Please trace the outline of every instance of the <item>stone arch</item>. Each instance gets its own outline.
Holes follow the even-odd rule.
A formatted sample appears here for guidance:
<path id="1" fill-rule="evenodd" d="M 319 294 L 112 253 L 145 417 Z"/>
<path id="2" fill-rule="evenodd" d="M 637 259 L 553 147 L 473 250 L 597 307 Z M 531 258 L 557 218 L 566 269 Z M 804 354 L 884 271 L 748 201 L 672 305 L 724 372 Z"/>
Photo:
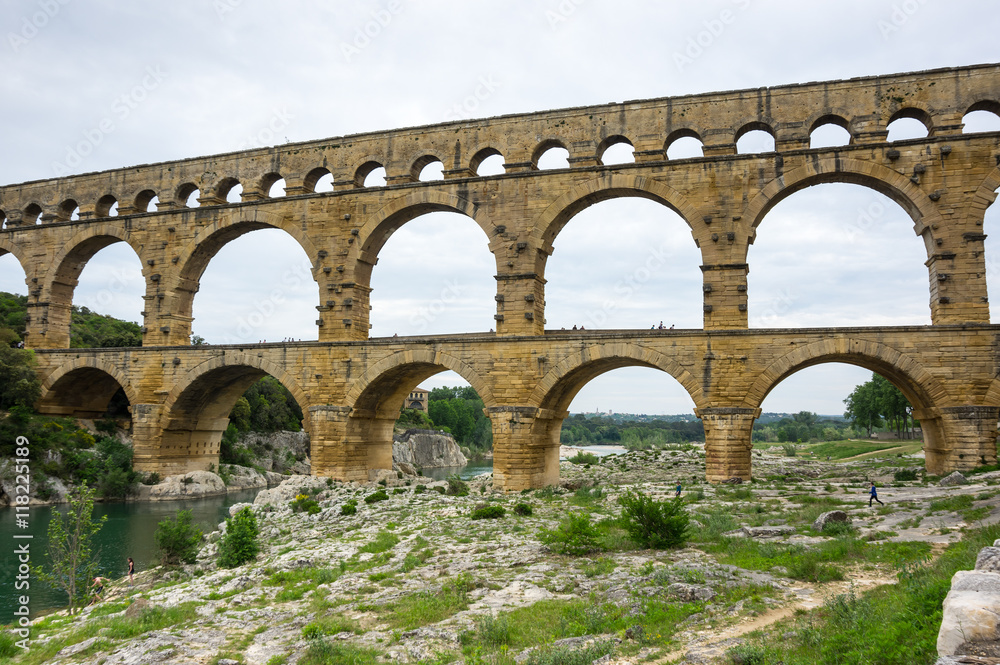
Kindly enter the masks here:
<path id="1" fill-rule="evenodd" d="M 556 148 L 566 149 L 571 157 L 573 152 L 570 152 L 568 147 L 565 142 L 557 138 L 546 138 L 539 142 L 532 152 L 530 161 L 532 168 L 537 169 L 537 165 L 538 161 L 542 155 L 551 149 Z"/>
<path id="2" fill-rule="evenodd" d="M 436 162 L 443 163 L 441 159 L 432 153 L 425 153 L 413 160 L 409 174 L 413 182 L 421 182 L 420 175 L 425 167 Z"/>
<path id="3" fill-rule="evenodd" d="M 381 158 L 374 156 L 367 156 L 355 172 L 353 179 L 354 188 L 362 188 L 366 187 L 365 180 L 371 173 L 379 168 L 385 168 Z"/>
<path id="4" fill-rule="evenodd" d="M 10 253 L 18 263 L 25 275 L 27 281 L 29 277 L 27 267 L 32 264 L 27 257 L 22 256 L 23 247 L 19 244 L 11 242 L 8 237 L 0 237 L 0 257 Z"/>
<path id="5" fill-rule="evenodd" d="M 556 413 L 565 413 L 577 392 L 590 381 L 605 372 L 624 367 L 638 366 L 661 370 L 677 380 L 685 389 L 697 408 L 703 408 L 708 404 L 698 380 L 680 364 L 670 357 L 658 351 L 630 342 L 618 342 L 588 346 L 565 358 L 549 371 L 536 385 L 528 401 L 532 405 Z"/>
<path id="6" fill-rule="evenodd" d="M 126 376 L 119 368 L 100 357 L 76 357 L 59 366 L 47 375 L 42 382 L 42 392 L 37 407 L 40 413 L 67 415 L 75 417 L 89 418 L 98 417 L 106 411 L 109 402 L 120 387 L 124 392 L 131 406 L 138 403 L 138 394 Z"/>
<path id="7" fill-rule="evenodd" d="M 826 157 L 811 162 L 770 181 L 750 202 L 743 212 L 742 217 L 749 225 L 749 236 L 751 244 L 756 237 L 756 229 L 768 212 L 778 203 L 792 194 L 813 185 L 835 182 L 863 185 L 885 195 L 901 206 L 913 219 L 915 233 L 919 236 L 929 233 L 932 225 L 940 221 L 939 213 L 926 194 L 903 175 L 889 168 L 872 162 L 834 157 Z M 929 248 L 933 238 L 925 237 L 925 243 Z"/>
<path id="8" fill-rule="evenodd" d="M 777 124 L 772 118 L 754 118 L 750 119 L 745 119 L 738 124 L 738 128 L 734 133 L 733 144 L 737 143 L 743 136 L 752 131 L 762 131 L 777 139 L 777 133 L 776 129 Z"/>
<path id="9" fill-rule="evenodd" d="M 487 146 L 477 151 L 470 160 L 469 169 L 473 175 L 478 177 L 478 169 L 487 158 L 497 155 L 503 157 L 503 156 L 500 150 L 491 146 Z"/>
<path id="10" fill-rule="evenodd" d="M 914 407 L 924 409 L 940 405 L 947 400 L 947 393 L 939 381 L 914 359 L 893 348 L 874 341 L 840 337 L 820 340 L 797 348 L 777 358 L 759 373 L 747 392 L 742 406 L 754 409 L 759 408 L 765 398 L 776 385 L 792 374 L 807 367 L 830 362 L 840 362 L 856 365 L 877 372 L 889 380 L 900 389 Z"/>
<path id="11" fill-rule="evenodd" d="M 933 130 L 933 114 L 923 104 L 911 102 L 908 106 L 900 108 L 893 112 L 886 121 L 886 127 L 898 119 L 907 118 L 911 118 L 917 120 L 923 124 L 929 133 Z"/>
<path id="12" fill-rule="evenodd" d="M 997 190 L 1000 189 L 1000 167 L 993 169 L 984 179 L 975 192 L 969 205 L 969 213 L 981 224 L 985 215 L 986 209 L 993 204 L 997 197 Z"/>
<path id="13" fill-rule="evenodd" d="M 621 134 L 614 134 L 602 140 L 597 147 L 596 154 L 597 158 L 603 162 L 603 156 L 608 149 L 616 145 L 622 144 L 626 144 L 634 149 L 635 147 L 633 142 L 625 136 Z"/>
<path id="14" fill-rule="evenodd" d="M 420 376 L 418 380 L 422 380 L 440 371 L 451 370 L 463 377 L 476 391 L 487 407 L 497 404 L 490 384 L 483 379 L 475 369 L 457 357 L 438 351 L 419 349 L 394 354 L 379 361 L 369 368 L 354 384 L 345 397 L 346 405 L 354 409 L 359 404 L 365 394 L 371 391 L 373 387 L 386 382 L 386 376 L 392 381 L 398 381 L 407 368 L 421 368 L 426 371 L 433 367 L 435 371 Z"/>
<path id="15" fill-rule="evenodd" d="M 664 158 L 669 159 L 668 153 L 672 145 L 679 139 L 690 138 L 697 140 L 704 149 L 703 131 L 694 127 L 688 126 L 675 129 L 670 132 L 664 140 L 663 149 Z"/>
<path id="16" fill-rule="evenodd" d="M 313 264 L 314 271 L 318 250 L 300 225 L 280 215 L 263 209 L 259 206 L 243 206 L 217 216 L 215 220 L 200 230 L 195 237 L 184 246 L 179 254 L 177 263 L 180 267 L 175 278 L 176 282 L 167 286 L 173 291 L 171 295 L 175 300 L 175 313 L 181 317 L 191 318 L 194 298 L 201 278 L 213 258 L 226 244 L 247 233 L 257 230 L 268 228 L 281 230 L 293 237 Z M 186 340 L 191 333 L 189 321 L 186 330 L 171 335 L 172 339 Z"/>
<path id="17" fill-rule="evenodd" d="M 121 225 L 109 222 L 88 225 L 72 237 L 51 260 L 51 267 L 44 278 L 40 301 L 48 304 L 46 342 L 47 348 L 69 348 L 69 335 L 70 315 L 74 293 L 79 277 L 89 261 L 101 250 L 113 244 L 124 242 L 132 249 L 146 276 L 148 268 L 142 254 L 143 246 L 135 242 L 131 235 Z"/>
<path id="18" fill-rule="evenodd" d="M 251 385 L 265 375 L 271 375 L 289 390 L 303 411 L 303 426 L 308 432 L 311 424 L 309 416 L 310 401 L 295 379 L 279 366 L 255 355 L 228 351 L 201 363 L 190 370 L 177 382 L 164 401 L 159 420 L 159 446 L 148 445 L 143 449 L 136 448 L 136 459 L 143 461 L 139 466 L 153 465 L 162 474 L 172 474 L 207 468 L 218 463 L 219 447 L 223 433 L 228 425 L 228 415 L 236 401 Z"/>
<path id="19" fill-rule="evenodd" d="M 679 214 L 694 232 L 693 219 L 700 219 L 698 209 L 682 194 L 663 182 L 647 177 L 608 173 L 577 185 L 554 200 L 534 222 L 531 233 L 532 241 L 547 254 L 551 254 L 555 238 L 572 217 L 584 209 L 598 202 L 625 196 L 633 196 L 649 199 L 662 204 Z"/>
<path id="20" fill-rule="evenodd" d="M 848 131 L 852 136 L 852 141 L 854 136 L 853 126 L 853 122 L 849 120 L 850 114 L 846 111 L 842 109 L 826 109 L 809 117 L 804 124 L 809 127 L 808 132 L 810 136 L 815 130 L 824 125 L 831 124 L 842 128 Z"/>
<path id="21" fill-rule="evenodd" d="M 394 199 L 370 216 L 359 231 L 354 258 L 367 267 L 363 269 L 359 266 L 357 278 L 366 284 L 370 283 L 370 272 L 377 259 L 379 253 L 389 238 L 400 226 L 426 213 L 439 211 L 456 212 L 471 218 L 482 230 L 490 242 L 490 250 L 493 251 L 492 241 L 497 235 L 496 230 L 486 213 L 476 204 L 465 198 L 428 188 L 420 188 Z"/>

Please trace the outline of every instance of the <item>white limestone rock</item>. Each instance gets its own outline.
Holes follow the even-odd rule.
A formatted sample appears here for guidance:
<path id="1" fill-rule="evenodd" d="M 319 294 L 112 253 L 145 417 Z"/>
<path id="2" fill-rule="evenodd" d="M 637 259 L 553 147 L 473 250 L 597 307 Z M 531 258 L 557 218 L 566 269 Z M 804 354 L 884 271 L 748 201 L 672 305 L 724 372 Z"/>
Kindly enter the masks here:
<path id="1" fill-rule="evenodd" d="M 966 643 L 996 642 L 1000 640 L 1000 574 L 982 571 L 958 571 L 952 579 L 952 585 L 943 605 L 943 616 L 937 642 L 938 656 L 951 656 L 963 653 Z"/>

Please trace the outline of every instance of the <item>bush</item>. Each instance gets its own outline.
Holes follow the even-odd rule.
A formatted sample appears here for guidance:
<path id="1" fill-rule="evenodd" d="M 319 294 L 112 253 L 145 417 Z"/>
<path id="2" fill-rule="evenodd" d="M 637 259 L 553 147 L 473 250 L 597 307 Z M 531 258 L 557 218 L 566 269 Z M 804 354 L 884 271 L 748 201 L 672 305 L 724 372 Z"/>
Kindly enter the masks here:
<path id="1" fill-rule="evenodd" d="M 781 446 L 784 452 L 784 456 L 789 457 L 795 457 L 797 453 L 796 445 L 788 443 Z"/>
<path id="2" fill-rule="evenodd" d="M 682 500 L 678 497 L 668 501 L 657 501 L 646 495 L 629 491 L 619 497 L 618 502 L 622 507 L 622 525 L 633 540 L 648 548 L 661 549 L 680 547 L 684 545 L 690 518 L 684 509 Z"/>
<path id="3" fill-rule="evenodd" d="M 384 489 L 380 489 L 368 496 L 364 498 L 365 503 L 369 504 L 373 504 L 380 501 L 384 501 L 389 499 L 389 495 L 385 491 Z"/>
<path id="4" fill-rule="evenodd" d="M 304 494 L 299 494 L 289 504 L 293 511 L 294 512 L 307 512 L 310 516 L 319 513 L 321 509 L 318 503 L 312 498 Z"/>
<path id="5" fill-rule="evenodd" d="M 902 469 L 894 473 L 894 480 L 898 482 L 907 481 L 914 481 L 918 479 L 918 471 L 915 469 Z"/>
<path id="6" fill-rule="evenodd" d="M 526 503 L 520 502 L 514 506 L 513 512 L 520 516 L 531 516 L 533 512 L 531 505 Z"/>
<path id="7" fill-rule="evenodd" d="M 570 513 L 555 530 L 542 530 L 539 535 L 541 541 L 553 551 L 558 553 L 572 555 L 585 555 L 602 549 L 599 543 L 599 534 L 587 515 L 582 513 Z"/>
<path id="8" fill-rule="evenodd" d="M 495 519 L 505 517 L 506 511 L 503 506 L 497 505 L 489 505 L 478 507 L 471 513 L 471 520 L 490 519 Z"/>
<path id="9" fill-rule="evenodd" d="M 344 503 L 341 507 L 340 514 L 346 516 L 355 515 L 357 512 L 357 501 L 352 499 Z"/>
<path id="10" fill-rule="evenodd" d="M 146 485 L 151 486 L 158 484 L 162 478 L 158 472 L 150 472 L 142 482 Z"/>
<path id="11" fill-rule="evenodd" d="M 219 565 L 228 568 L 234 568 L 256 558 L 259 551 L 259 530 L 255 514 L 250 507 L 244 507 L 234 517 L 226 519 L 226 531 L 219 543 Z"/>
<path id="12" fill-rule="evenodd" d="M 457 496 L 467 496 L 469 492 L 468 485 L 456 474 L 452 474 L 447 477 L 448 487 L 446 491 L 446 495 Z"/>
<path id="13" fill-rule="evenodd" d="M 203 534 L 200 528 L 191 524 L 192 515 L 190 510 L 179 510 L 173 518 L 169 518 L 160 522 L 154 536 L 161 558 L 161 562 L 165 565 L 176 565 L 180 563 L 194 563 Z"/>
<path id="14" fill-rule="evenodd" d="M 599 460 L 598 456 L 592 453 L 580 452 L 566 460 L 577 465 L 598 464 L 600 460 Z"/>

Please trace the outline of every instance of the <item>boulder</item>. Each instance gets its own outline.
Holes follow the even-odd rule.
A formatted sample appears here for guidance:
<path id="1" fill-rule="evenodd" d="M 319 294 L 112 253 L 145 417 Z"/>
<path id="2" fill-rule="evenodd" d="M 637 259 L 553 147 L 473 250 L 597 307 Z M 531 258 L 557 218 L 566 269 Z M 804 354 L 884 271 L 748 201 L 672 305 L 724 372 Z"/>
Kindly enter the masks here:
<path id="1" fill-rule="evenodd" d="M 979 571 L 995 573 L 1000 573 L 1000 547 L 995 546 L 983 548 L 978 554 L 975 566 L 975 570 Z"/>
<path id="2" fill-rule="evenodd" d="M 816 531 L 822 532 L 830 522 L 839 522 L 850 523 L 851 521 L 846 512 L 839 510 L 835 510 L 833 511 L 829 511 L 819 515 L 813 524 L 813 529 Z"/>
<path id="3" fill-rule="evenodd" d="M 272 505 L 290 510 L 287 504 L 299 494 L 308 493 L 308 490 L 313 489 L 324 490 L 328 488 L 325 478 L 308 476 L 292 476 L 275 487 L 259 492 L 255 498 L 254 505 Z"/>
<path id="4" fill-rule="evenodd" d="M 967 481 L 964 475 L 957 471 L 956 471 L 939 480 L 939 485 L 944 487 L 953 486 L 966 485 Z"/>
<path id="5" fill-rule="evenodd" d="M 125 611 L 125 617 L 131 619 L 136 617 L 144 610 L 154 606 L 145 598 L 138 598 L 132 602 Z"/>
<path id="6" fill-rule="evenodd" d="M 667 591 L 685 602 L 704 601 L 710 600 L 716 596 L 716 592 L 709 587 L 683 583 L 674 583 L 667 586 Z"/>
<path id="7" fill-rule="evenodd" d="M 226 486 L 218 475 L 207 471 L 193 471 L 188 473 L 165 477 L 159 484 L 149 487 L 148 499 L 153 501 L 200 498 L 227 494 Z"/>
<path id="8" fill-rule="evenodd" d="M 762 538 L 787 536 L 795 533 L 796 529 L 790 526 L 761 526 L 757 527 L 742 527 L 741 531 L 746 537 L 755 538 Z"/>
<path id="9" fill-rule="evenodd" d="M 944 601 L 942 622 L 937 639 L 938 656 L 950 656 L 961 655 L 973 650 L 976 644 L 990 645 L 1000 642 L 1000 574 L 980 571 L 959 571 L 953 576 L 951 589 Z"/>
<path id="10" fill-rule="evenodd" d="M 394 466 L 405 462 L 413 467 L 432 468 L 465 466 L 468 461 L 450 434 L 432 430 L 410 429 L 400 435 L 394 435 L 393 446 L 393 456 Z"/>
<path id="11" fill-rule="evenodd" d="M 236 465 L 227 465 L 226 468 L 229 477 L 227 485 L 227 491 L 238 491 L 247 489 L 266 488 L 268 484 L 267 478 L 255 469 Z"/>

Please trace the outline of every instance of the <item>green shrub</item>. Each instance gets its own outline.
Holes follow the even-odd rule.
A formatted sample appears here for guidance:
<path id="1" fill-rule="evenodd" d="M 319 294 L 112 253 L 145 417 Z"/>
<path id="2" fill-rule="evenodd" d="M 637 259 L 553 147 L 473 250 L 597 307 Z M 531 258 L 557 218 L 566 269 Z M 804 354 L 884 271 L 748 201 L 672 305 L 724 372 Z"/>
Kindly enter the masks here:
<path id="1" fill-rule="evenodd" d="M 523 502 L 519 502 L 514 506 L 513 511 L 516 514 L 520 516 L 530 516 L 534 513 L 531 505 Z"/>
<path id="2" fill-rule="evenodd" d="M 352 499 L 344 503 L 341 507 L 340 514 L 346 516 L 353 515 L 357 513 L 357 501 Z"/>
<path id="3" fill-rule="evenodd" d="M 369 495 L 364 499 L 365 503 L 369 504 L 373 504 L 380 501 L 384 501 L 389 499 L 389 495 L 385 491 L 384 489 L 380 489 L 375 492 Z"/>
<path id="4" fill-rule="evenodd" d="M 894 480 L 898 482 L 907 481 L 914 481 L 918 479 L 918 471 L 915 469 L 902 469 L 894 472 Z"/>
<path id="5" fill-rule="evenodd" d="M 629 491 L 619 497 L 618 502 L 622 507 L 622 525 L 631 538 L 645 547 L 659 549 L 682 547 L 685 543 L 689 522 L 689 517 L 685 510 L 682 499 L 676 497 L 669 501 L 657 501 L 646 495 Z"/>
<path id="6" fill-rule="evenodd" d="M 14 637 L 10 631 L 5 628 L 0 631 L 0 658 L 11 658 L 21 653 L 21 649 L 16 645 Z"/>
<path id="7" fill-rule="evenodd" d="M 492 505 L 482 506 L 473 510 L 471 517 L 472 520 L 490 519 L 495 519 L 505 517 L 506 511 L 503 506 L 497 505 Z"/>
<path id="8" fill-rule="evenodd" d="M 468 484 L 462 480 L 457 474 L 450 474 L 447 478 L 448 487 L 446 493 L 447 495 L 454 496 L 467 496 L 469 492 Z"/>
<path id="9" fill-rule="evenodd" d="M 598 456 L 592 453 L 578 452 L 575 456 L 566 459 L 570 462 L 579 465 L 596 464 L 600 462 Z"/>
<path id="10" fill-rule="evenodd" d="M 414 494 L 420 494 L 425 492 L 427 488 L 426 487 L 426 486 L 422 484 L 419 484 L 414 487 Z"/>
<path id="11" fill-rule="evenodd" d="M 580 513 L 571 513 L 553 530 L 544 529 L 539 533 L 540 540 L 554 552 L 571 555 L 583 555 L 602 550 L 599 541 L 599 533 L 592 523 L 587 515 Z"/>
<path id="12" fill-rule="evenodd" d="M 155 485 L 159 483 L 161 479 L 159 472 L 150 472 L 142 482 L 146 485 L 151 486 Z"/>
<path id="13" fill-rule="evenodd" d="M 797 453 L 796 445 L 790 443 L 782 445 L 783 453 L 784 451 L 784 456 L 789 457 L 795 457 Z"/>
<path id="14" fill-rule="evenodd" d="M 258 540 L 259 532 L 256 516 L 250 507 L 244 507 L 234 517 L 226 519 L 226 531 L 219 543 L 219 565 L 228 568 L 234 568 L 256 558 L 260 548 Z"/>
<path id="15" fill-rule="evenodd" d="M 161 562 L 165 565 L 176 565 L 182 562 L 187 563 L 194 563 L 203 534 L 200 528 L 191 524 L 192 515 L 190 510 L 179 510 L 173 518 L 169 518 L 160 522 L 154 536 L 161 558 Z"/>
<path id="16" fill-rule="evenodd" d="M 310 515 L 319 513 L 321 509 L 318 503 L 312 498 L 305 494 L 298 494 L 289 504 L 293 511 L 294 512 L 306 512 Z"/>

